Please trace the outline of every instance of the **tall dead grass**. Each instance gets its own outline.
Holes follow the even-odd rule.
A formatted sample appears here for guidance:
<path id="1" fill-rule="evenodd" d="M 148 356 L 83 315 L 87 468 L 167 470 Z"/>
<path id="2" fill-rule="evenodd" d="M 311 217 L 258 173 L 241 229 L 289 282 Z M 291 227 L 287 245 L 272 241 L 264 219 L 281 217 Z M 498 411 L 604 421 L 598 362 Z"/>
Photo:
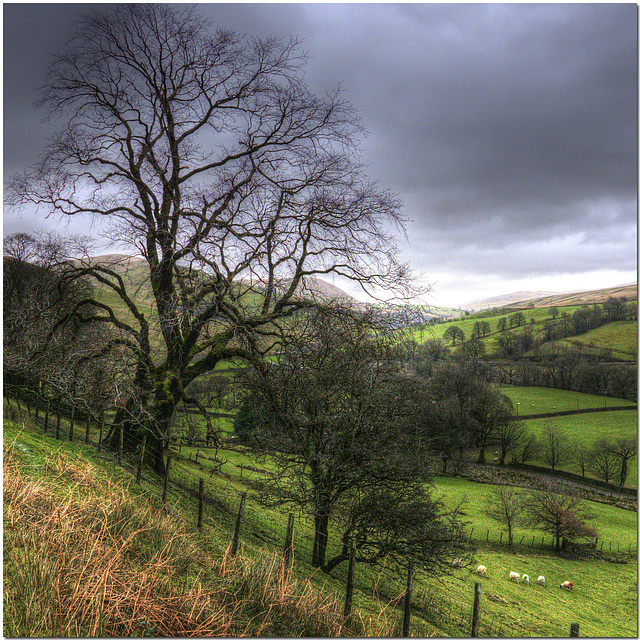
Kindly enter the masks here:
<path id="1" fill-rule="evenodd" d="M 390 635 L 391 628 L 385 620 L 354 616 L 345 628 L 341 614 L 342 607 L 335 597 L 319 594 L 308 581 L 298 581 L 283 569 L 280 558 L 269 556 L 211 559 L 199 545 L 196 536 L 155 506 L 154 500 L 131 496 L 125 488 L 81 459 L 51 453 L 39 478 L 25 477 L 15 448 L 4 444 L 4 636 L 128 637 L 301 636 Z"/>

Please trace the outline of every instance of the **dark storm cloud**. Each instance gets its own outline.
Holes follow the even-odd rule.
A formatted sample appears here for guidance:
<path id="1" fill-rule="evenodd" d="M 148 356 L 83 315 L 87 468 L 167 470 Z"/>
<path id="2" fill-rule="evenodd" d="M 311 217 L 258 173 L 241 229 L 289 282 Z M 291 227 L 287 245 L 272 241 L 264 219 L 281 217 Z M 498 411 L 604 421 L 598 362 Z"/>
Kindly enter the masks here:
<path id="1" fill-rule="evenodd" d="M 198 9 L 222 26 L 255 36 L 299 36 L 310 55 L 306 79 L 315 91 L 331 90 L 341 83 L 346 97 L 358 108 L 369 134 L 363 146 L 370 174 L 404 198 L 411 244 L 403 249 L 417 270 L 430 274 L 444 268 L 470 278 L 494 273 L 506 277 L 580 273 L 617 269 L 627 281 L 636 269 L 637 89 L 637 7 L 625 4 L 264 4 L 201 4 Z M 37 147 L 42 130 L 32 126 L 27 107 L 46 67 L 46 49 L 63 45 L 71 18 L 91 5 L 5 5 L 5 172 L 26 163 Z M 9 81 L 16 89 L 15 96 L 7 92 Z"/>

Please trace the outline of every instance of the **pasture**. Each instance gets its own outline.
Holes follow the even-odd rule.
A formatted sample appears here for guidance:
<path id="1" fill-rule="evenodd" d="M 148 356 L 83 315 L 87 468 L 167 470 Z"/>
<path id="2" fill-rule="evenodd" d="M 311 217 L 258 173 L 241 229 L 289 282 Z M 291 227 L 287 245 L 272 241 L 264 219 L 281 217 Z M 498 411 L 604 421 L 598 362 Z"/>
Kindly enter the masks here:
<path id="1" fill-rule="evenodd" d="M 474 564 L 481 563 L 488 567 L 488 577 L 479 579 L 483 585 L 480 634 L 484 636 L 566 636 L 571 622 L 581 623 L 581 635 L 604 636 L 636 636 L 636 564 L 623 565 L 589 561 L 576 562 L 560 558 L 548 550 L 516 546 L 510 549 L 496 544 L 501 528 L 483 514 L 482 504 L 492 487 L 454 478 L 436 478 L 434 490 L 448 506 L 455 506 L 466 495 L 462 510 L 478 547 Z M 287 509 L 269 509 L 257 503 L 254 485 L 270 467 L 268 460 L 259 464 L 250 452 L 240 447 L 219 452 L 224 464 L 219 472 L 211 473 L 210 450 L 200 450 L 199 463 L 195 463 L 196 448 L 182 446 L 181 456 L 174 461 L 172 477 L 193 490 L 201 477 L 205 480 L 207 494 L 212 500 L 206 505 L 203 534 L 197 538 L 216 556 L 223 553 L 232 535 L 240 494 L 248 490 L 241 546 L 242 554 L 248 556 L 276 552 L 281 549 L 287 518 Z M 417 573 L 414 589 L 414 612 L 411 629 L 413 636 L 468 635 L 474 582 L 479 578 L 467 569 L 459 569 L 440 579 Z M 393 607 L 399 607 L 403 584 L 403 576 L 358 565 L 356 571 L 354 605 L 361 614 L 400 620 L 400 609 L 392 614 Z M 9 425 L 4 436 L 16 440 L 16 447 L 34 474 L 47 470 L 47 453 L 54 449 L 77 458 L 87 458 L 110 473 L 123 477 L 120 469 L 80 443 L 64 443 Z M 295 523 L 296 576 L 327 593 L 343 598 L 346 566 L 342 565 L 331 575 L 312 570 L 308 563 L 312 532 L 311 519 L 300 514 Z M 635 544 L 637 527 L 635 514 L 606 505 L 592 504 L 601 536 Z M 170 493 L 171 508 L 176 513 L 186 514 L 185 523 L 192 527 L 196 509 L 193 493 L 173 487 Z M 509 570 L 547 576 L 547 587 L 516 585 L 508 581 Z M 571 579 L 577 587 L 574 593 L 563 592 L 554 584 Z M 614 601 L 611 608 L 598 607 L 596 603 L 604 590 Z M 338 531 L 332 530 L 331 552 L 339 546 Z M 132 483 L 129 490 L 148 493 L 150 488 L 139 488 Z M 391 598 L 397 598 L 392 608 L 383 608 Z M 489 544 L 483 538 L 487 529 L 491 530 Z M 373 588 L 380 599 L 370 596 Z"/>
<path id="2" fill-rule="evenodd" d="M 636 321 L 616 321 L 580 335 L 564 339 L 560 342 L 579 346 L 588 353 L 592 352 L 597 353 L 602 350 L 609 350 L 614 358 L 624 360 L 637 361 L 638 330 Z"/>
<path id="3" fill-rule="evenodd" d="M 637 433 L 637 411 L 617 411 L 588 414 L 579 414 L 538 419 L 527 420 L 525 424 L 530 432 L 536 435 L 540 442 L 544 441 L 545 430 L 550 426 L 556 427 L 559 432 L 566 436 L 569 449 L 568 454 L 571 459 L 557 467 L 575 473 L 580 473 L 575 453 L 571 448 L 578 444 L 590 448 L 599 438 L 608 438 L 613 439 L 634 437 Z M 626 482 L 626 486 L 637 486 L 637 464 L 635 458 L 629 465 L 629 472 Z M 544 464 L 542 459 L 533 460 L 533 464 Z"/>
<path id="4" fill-rule="evenodd" d="M 601 408 L 625 406 L 637 406 L 636 403 L 616 398 L 608 398 L 603 396 L 543 387 L 520 387 L 504 385 L 501 389 L 502 393 L 511 399 L 518 415 L 524 416 L 568 411 Z"/>

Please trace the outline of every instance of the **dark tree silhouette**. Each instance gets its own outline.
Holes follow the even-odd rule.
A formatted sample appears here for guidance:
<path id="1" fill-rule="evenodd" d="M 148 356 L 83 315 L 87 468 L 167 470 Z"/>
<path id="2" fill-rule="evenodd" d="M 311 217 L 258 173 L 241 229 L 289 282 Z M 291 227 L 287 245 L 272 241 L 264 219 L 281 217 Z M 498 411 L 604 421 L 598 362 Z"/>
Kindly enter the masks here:
<path id="1" fill-rule="evenodd" d="M 72 40 L 51 64 L 39 104 L 49 117 L 61 119 L 62 129 L 51 141 L 35 169 L 10 181 L 6 200 L 9 205 L 33 204 L 56 215 L 98 217 L 109 221 L 108 238 L 143 259 L 149 282 L 149 300 L 141 304 L 129 279 L 113 266 L 82 259 L 77 269 L 78 278 L 89 274 L 120 301 L 118 306 L 90 299 L 78 304 L 71 315 L 78 316 L 86 305 L 98 306 L 101 318 L 117 329 L 119 346 L 125 346 L 134 360 L 132 389 L 114 419 L 129 432 L 124 440 L 135 446 L 137 435 L 146 428 L 155 469 L 163 472 L 163 447 L 177 403 L 200 404 L 184 390 L 194 380 L 229 359 L 262 357 L 285 324 L 278 321 L 313 303 L 298 294 L 309 275 L 334 273 L 352 279 L 368 291 L 392 290 L 399 294 L 411 281 L 405 265 L 399 263 L 390 230 L 402 224 L 397 197 L 367 180 L 358 158 L 359 122 L 354 108 L 336 92 L 317 97 L 304 84 L 305 59 L 295 41 L 252 39 L 224 29 L 215 29 L 192 8 L 177 9 L 163 4 L 116 4 L 107 12 L 96 11 L 78 21 Z"/>

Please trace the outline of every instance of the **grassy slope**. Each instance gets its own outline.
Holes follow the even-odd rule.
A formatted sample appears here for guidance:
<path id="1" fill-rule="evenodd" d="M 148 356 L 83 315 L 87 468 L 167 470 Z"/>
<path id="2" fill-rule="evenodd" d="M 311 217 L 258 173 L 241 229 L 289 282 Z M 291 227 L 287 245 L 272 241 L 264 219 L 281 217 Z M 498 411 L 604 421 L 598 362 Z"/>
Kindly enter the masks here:
<path id="1" fill-rule="evenodd" d="M 606 324 L 595 330 L 576 336 L 543 344 L 541 348 L 542 353 L 552 350 L 556 344 L 565 345 L 572 344 L 580 346 L 588 352 L 597 353 L 601 350 L 609 350 L 614 358 L 625 360 L 637 360 L 637 323 L 633 321 L 623 321 Z M 491 332 L 481 339 L 484 343 L 487 356 L 494 356 L 497 352 L 497 340 L 501 334 L 496 327 L 500 318 L 504 317 L 508 319 L 516 310 L 506 310 L 502 313 L 485 317 L 482 312 L 444 323 L 440 323 L 412 330 L 408 337 L 421 343 L 430 339 L 442 339 L 445 331 L 454 324 L 465 333 L 465 340 L 469 340 L 476 322 L 485 321 L 489 323 Z M 526 320 L 526 325 L 506 329 L 515 334 L 525 331 L 529 326 L 532 330 L 534 337 L 542 331 L 546 320 L 552 320 L 549 307 L 522 310 Z M 579 308 L 577 305 L 558 307 L 559 315 L 565 312 L 571 315 Z M 459 342 L 453 350 L 458 348 Z"/>
<path id="2" fill-rule="evenodd" d="M 589 352 L 597 352 L 601 349 L 609 349 L 615 358 L 626 360 L 637 361 L 638 327 L 636 321 L 617 321 L 587 332 L 581 335 L 568 338 L 560 342 L 578 345 Z"/>
<path id="3" fill-rule="evenodd" d="M 584 633 L 600 636 L 635 636 L 637 631 L 634 580 L 636 566 L 589 562 L 569 562 L 544 551 L 521 548 L 510 550 L 482 542 L 477 559 L 489 568 L 489 576 L 483 582 L 483 610 L 481 631 L 483 635 L 565 635 L 570 622 L 580 622 Z M 255 471 L 241 469 L 239 465 L 260 466 L 250 454 L 240 451 L 221 451 L 221 457 L 226 460 L 222 475 L 209 475 L 211 464 L 205 460 L 202 467 L 187 462 L 173 467 L 196 487 L 198 476 L 206 479 L 208 495 L 215 495 L 219 503 L 206 508 L 204 538 L 212 557 L 221 557 L 230 538 L 240 493 L 249 489 L 242 543 L 244 556 L 281 548 L 287 515 L 285 511 L 265 509 L 256 504 L 250 482 L 261 476 Z M 460 570 L 457 577 L 446 578 L 441 582 L 420 575 L 416 583 L 416 605 L 430 603 L 424 617 L 433 621 L 437 618 L 437 626 L 417 617 L 412 622 L 412 635 L 467 635 L 474 577 L 468 570 Z M 464 494 L 470 496 L 463 509 L 475 528 L 474 538 L 478 537 L 478 529 L 491 529 L 490 540 L 499 535 L 499 528 L 482 514 L 482 500 L 491 487 L 456 479 L 442 478 L 437 480 L 436 487 L 448 504 L 456 503 Z M 634 543 L 637 528 L 634 514 L 605 505 L 593 505 L 602 537 Z M 547 589 L 512 585 L 506 577 L 512 568 L 533 575 L 541 572 L 549 580 Z M 34 467 L 42 466 L 46 445 L 62 446 L 54 440 L 23 434 L 21 438 L 29 457 L 40 448 L 44 452 L 35 456 Z M 323 587 L 331 593 L 342 594 L 344 587 L 341 572 L 336 571 L 336 578 L 315 573 L 312 581 L 316 588 Z M 360 612 L 378 619 L 379 606 L 358 590 L 354 602 Z M 296 548 L 305 551 L 301 558 L 307 557 L 304 541 L 310 539 L 311 529 L 304 520 L 296 520 Z M 187 494 L 174 492 L 171 497 L 172 508 L 193 513 L 193 501 Z M 608 611 L 598 610 L 595 604 L 603 587 L 615 603 Z M 375 575 L 358 566 L 356 589 L 363 583 L 371 584 Z M 571 578 L 576 584 L 576 593 L 562 592 L 552 584 Z M 309 565 L 298 561 L 295 571 L 300 580 L 309 576 Z M 394 596 L 401 592 L 401 580 L 395 580 L 395 586 L 386 586 L 386 592 Z M 195 456 L 196 449 L 182 447 L 182 456 Z M 63 450 L 77 451 L 82 448 L 65 444 Z M 16 430 L 5 430 L 5 438 L 10 437 Z M 107 464 L 109 473 L 121 473 Z"/>
<path id="4" fill-rule="evenodd" d="M 604 408 L 606 403 L 606 407 L 627 406 L 636 406 L 636 403 L 621 399 L 613 398 L 606 398 L 596 395 L 542 387 L 526 387 L 502 386 L 502 392 L 509 397 L 517 408 L 519 415 L 523 416 L 557 412 L 597 408 Z"/>
<path id="5" fill-rule="evenodd" d="M 580 414 L 568 416 L 558 416 L 551 418 L 529 420 L 525 423 L 529 430 L 536 435 L 539 441 L 543 441 L 545 430 L 549 425 L 553 425 L 566 436 L 570 446 L 579 442 L 589 447 L 597 440 L 601 438 L 628 438 L 637 434 L 637 411 L 623 411 L 592 414 Z M 637 466 L 633 460 L 629 466 L 629 474 L 626 482 L 626 486 L 637 486 Z M 572 462 L 568 462 L 558 468 L 576 473 L 580 473 L 578 466 Z M 533 460 L 534 464 L 543 463 Z"/>
<path id="6" fill-rule="evenodd" d="M 632 438 L 637 432 L 637 410 L 626 411 L 605 412 L 590 414 L 578 414 L 526 420 L 525 425 L 531 433 L 535 434 L 539 441 L 543 441 L 545 430 L 549 425 L 555 426 L 564 434 L 571 445 L 579 442 L 588 448 L 599 438 Z M 635 403 L 619 399 L 568 391 L 534 387 L 510 387 L 506 386 L 501 389 L 517 407 L 519 415 L 523 416 L 595 408 L 626 406 L 637 407 Z M 629 473 L 626 486 L 637 486 L 637 465 L 633 463 L 629 465 Z M 575 473 L 580 473 L 580 469 L 572 460 L 558 468 Z M 541 466 L 547 466 L 542 459 L 533 459 L 532 463 Z"/>

